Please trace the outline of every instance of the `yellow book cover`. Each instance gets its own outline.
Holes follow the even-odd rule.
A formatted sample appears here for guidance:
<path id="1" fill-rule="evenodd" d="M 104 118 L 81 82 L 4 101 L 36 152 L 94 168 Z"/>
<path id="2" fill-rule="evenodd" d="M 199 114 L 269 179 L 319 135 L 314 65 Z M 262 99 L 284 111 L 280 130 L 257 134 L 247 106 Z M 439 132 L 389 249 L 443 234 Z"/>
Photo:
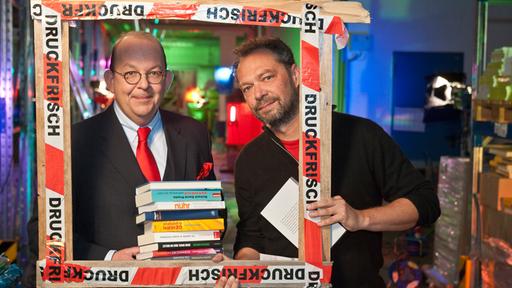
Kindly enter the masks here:
<path id="1" fill-rule="evenodd" d="M 224 218 L 216 218 L 214 219 L 205 219 L 183 220 L 154 221 L 149 221 L 145 223 L 145 233 L 150 232 L 179 232 L 190 231 L 213 230 L 224 230 Z"/>

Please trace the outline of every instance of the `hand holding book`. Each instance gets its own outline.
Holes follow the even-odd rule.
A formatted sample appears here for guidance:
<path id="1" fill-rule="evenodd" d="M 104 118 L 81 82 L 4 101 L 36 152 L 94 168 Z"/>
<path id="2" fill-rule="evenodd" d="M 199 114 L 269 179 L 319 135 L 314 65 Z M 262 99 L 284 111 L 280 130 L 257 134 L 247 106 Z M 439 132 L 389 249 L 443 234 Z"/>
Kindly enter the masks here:
<path id="1" fill-rule="evenodd" d="M 112 260 L 115 261 L 134 260 L 136 256 L 139 252 L 139 247 L 137 246 L 133 247 L 123 249 L 116 251 L 112 257 Z"/>

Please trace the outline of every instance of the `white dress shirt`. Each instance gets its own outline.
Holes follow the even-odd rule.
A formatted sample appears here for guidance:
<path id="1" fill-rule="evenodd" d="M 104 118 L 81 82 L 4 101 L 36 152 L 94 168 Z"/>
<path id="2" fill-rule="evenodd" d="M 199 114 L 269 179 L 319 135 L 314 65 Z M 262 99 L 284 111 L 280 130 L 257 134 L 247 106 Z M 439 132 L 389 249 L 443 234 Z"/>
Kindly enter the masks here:
<path id="1" fill-rule="evenodd" d="M 163 178 L 165 170 L 168 150 L 160 114 L 158 110 L 157 112 L 149 124 L 145 126 L 151 128 L 151 131 L 148 137 L 148 145 L 156 161 L 161 178 Z M 114 100 L 114 110 L 116 115 L 122 126 L 126 136 L 135 156 L 138 143 L 138 136 L 137 131 L 140 127 L 127 117 L 122 111 L 116 102 Z"/>

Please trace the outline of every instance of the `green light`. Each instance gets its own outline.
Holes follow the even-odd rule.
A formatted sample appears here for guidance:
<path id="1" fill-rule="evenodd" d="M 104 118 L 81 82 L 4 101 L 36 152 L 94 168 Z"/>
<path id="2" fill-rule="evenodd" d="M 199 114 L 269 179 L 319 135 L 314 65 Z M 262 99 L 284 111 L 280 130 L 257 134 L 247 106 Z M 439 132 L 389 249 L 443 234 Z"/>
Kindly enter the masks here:
<path id="1" fill-rule="evenodd" d="M 152 35 L 155 37 L 157 37 L 158 31 L 158 29 L 154 28 L 152 32 Z"/>
<path id="2" fill-rule="evenodd" d="M 155 24 L 159 24 L 160 20 L 159 22 L 159 19 L 155 19 L 154 22 Z"/>
<path id="3" fill-rule="evenodd" d="M 79 75 L 82 76 L 83 76 L 84 72 L 83 69 L 80 69 L 79 71 Z"/>
<path id="4" fill-rule="evenodd" d="M 92 69 L 90 75 L 92 76 L 96 75 L 96 70 L 94 69 Z"/>
<path id="5" fill-rule="evenodd" d="M 107 23 L 103 23 L 104 26 L 107 31 L 109 31 L 113 28 L 112 27 L 111 25 Z"/>
<path id="6" fill-rule="evenodd" d="M 187 108 L 188 116 L 198 121 L 202 122 L 206 121 L 206 114 L 204 110 L 196 105 L 195 103 L 187 103 Z"/>
<path id="7" fill-rule="evenodd" d="M 129 28 L 131 28 L 129 24 L 128 23 L 124 23 L 122 26 L 122 28 L 124 31 L 128 31 L 132 29 Z"/>

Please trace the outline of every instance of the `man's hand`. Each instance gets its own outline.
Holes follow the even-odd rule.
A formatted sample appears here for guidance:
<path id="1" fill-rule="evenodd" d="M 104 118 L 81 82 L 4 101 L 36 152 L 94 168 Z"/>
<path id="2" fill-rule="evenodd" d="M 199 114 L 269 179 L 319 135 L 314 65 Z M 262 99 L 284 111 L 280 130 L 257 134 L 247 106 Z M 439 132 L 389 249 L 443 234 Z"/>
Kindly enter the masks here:
<path id="1" fill-rule="evenodd" d="M 126 248 L 115 252 L 112 257 L 112 261 L 116 261 L 133 260 L 135 259 L 136 254 L 138 254 L 140 250 L 139 251 L 139 247 L 129 247 L 131 248 Z"/>
<path id="2" fill-rule="evenodd" d="M 228 279 L 224 276 L 220 278 L 218 282 L 216 283 L 215 288 L 235 288 L 239 287 L 239 280 L 237 279 L 232 275 Z M 223 261 L 227 261 L 232 260 L 232 259 L 221 253 L 217 253 L 212 259 L 213 262 L 218 263 L 219 263 Z"/>
<path id="3" fill-rule="evenodd" d="M 235 288 L 239 287 L 239 280 L 237 279 L 232 275 L 228 278 L 230 279 L 226 279 L 226 277 L 221 277 L 215 286 L 215 288 Z"/>
<path id="4" fill-rule="evenodd" d="M 346 229 L 350 231 L 355 231 L 364 229 L 368 226 L 369 218 L 361 211 L 353 208 L 340 196 L 334 196 L 333 198 L 326 199 L 307 205 L 307 210 L 311 211 L 308 214 L 312 217 L 326 216 L 329 217 L 322 220 L 318 224 L 321 226 L 327 226 L 335 223 L 339 223 Z M 311 210 L 317 209 L 316 211 L 312 211 Z"/>
<path id="5" fill-rule="evenodd" d="M 240 260 L 260 260 L 260 253 L 256 250 L 252 248 L 248 247 L 244 247 L 239 250 L 234 257 L 235 259 Z"/>
<path id="6" fill-rule="evenodd" d="M 228 260 L 226 261 L 232 260 L 232 259 L 221 253 L 217 253 L 212 259 L 213 262 L 215 263 L 219 263 L 223 261 L 224 261 Z"/>

